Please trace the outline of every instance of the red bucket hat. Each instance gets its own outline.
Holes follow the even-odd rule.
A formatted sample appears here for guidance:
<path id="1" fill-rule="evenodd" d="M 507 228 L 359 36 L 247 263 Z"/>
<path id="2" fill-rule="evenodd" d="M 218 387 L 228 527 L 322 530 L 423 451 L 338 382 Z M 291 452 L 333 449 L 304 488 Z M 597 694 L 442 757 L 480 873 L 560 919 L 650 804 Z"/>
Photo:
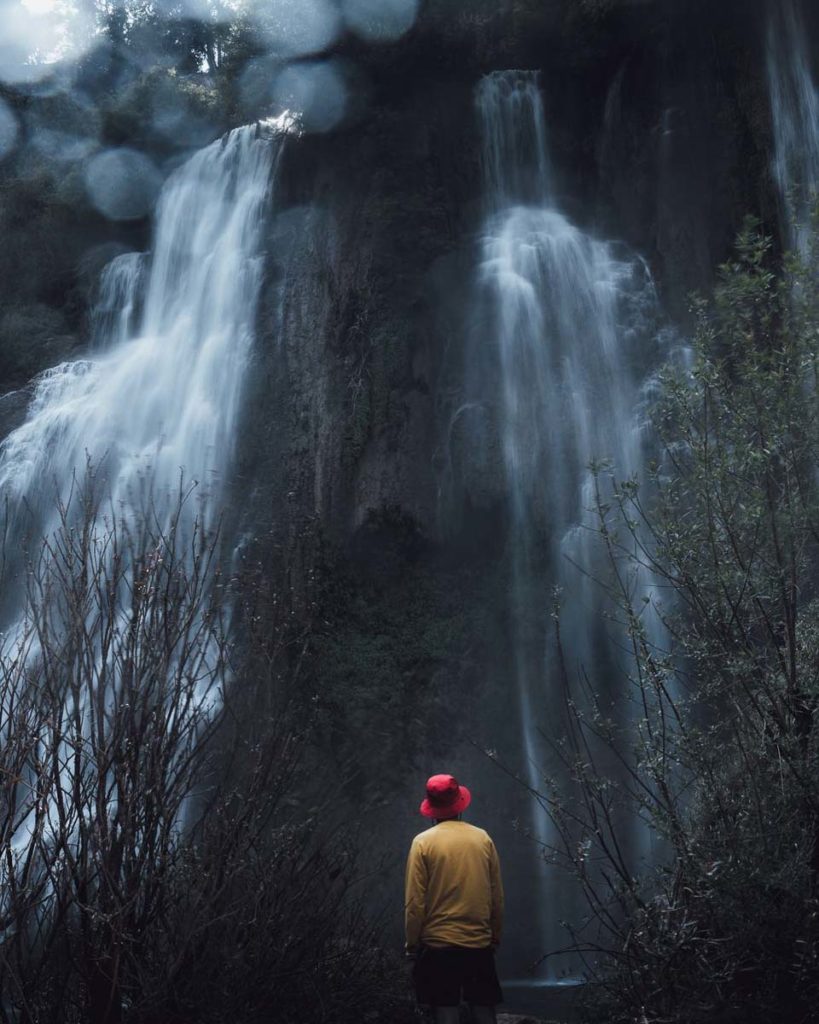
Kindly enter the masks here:
<path id="1" fill-rule="evenodd" d="M 420 805 L 420 813 L 426 817 L 440 820 L 455 817 L 465 809 L 471 801 L 471 793 L 465 786 L 459 785 L 454 776 L 447 774 L 438 774 L 429 778 L 426 785 L 427 796 Z"/>

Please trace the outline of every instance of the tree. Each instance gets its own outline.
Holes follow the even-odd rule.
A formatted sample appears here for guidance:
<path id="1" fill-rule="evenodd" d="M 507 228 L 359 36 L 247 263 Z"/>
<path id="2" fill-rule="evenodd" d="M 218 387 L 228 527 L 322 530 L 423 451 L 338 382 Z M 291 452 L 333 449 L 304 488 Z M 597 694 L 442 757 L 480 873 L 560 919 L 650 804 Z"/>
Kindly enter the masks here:
<path id="1" fill-rule="evenodd" d="M 562 838 L 555 855 L 579 877 L 590 907 L 588 927 L 575 937 L 616 1021 L 671 1022 L 809 1020 L 819 996 L 819 761 L 815 712 L 819 706 L 819 505 L 816 500 L 819 444 L 816 360 L 819 314 L 812 255 L 774 262 L 771 242 L 749 221 L 738 239 L 736 258 L 722 267 L 712 303 L 696 303 L 697 331 L 691 365 L 663 372 L 653 418 L 662 453 L 646 486 L 633 480 L 599 483 L 596 508 L 599 539 L 607 556 L 614 628 L 627 642 L 631 724 L 619 727 L 586 683 L 565 679 L 570 733 L 557 747 L 574 778 L 576 801 L 551 792 L 542 796 Z M 659 865 L 639 867 L 624 854 L 620 828 L 627 815 L 637 815 L 665 850 Z M 604 750 L 623 766 L 619 784 L 604 776 L 596 766 Z M 663 642 L 646 623 L 653 614 L 662 622 Z M 651 597 L 640 592 L 647 572 L 655 582 Z"/>

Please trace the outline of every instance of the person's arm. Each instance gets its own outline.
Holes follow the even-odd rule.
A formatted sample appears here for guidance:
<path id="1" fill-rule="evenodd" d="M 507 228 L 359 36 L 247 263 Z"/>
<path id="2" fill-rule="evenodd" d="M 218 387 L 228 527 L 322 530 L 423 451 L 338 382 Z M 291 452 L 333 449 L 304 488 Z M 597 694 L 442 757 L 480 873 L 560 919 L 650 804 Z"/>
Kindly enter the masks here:
<path id="1" fill-rule="evenodd" d="M 500 945 L 503 923 L 504 897 L 499 858 L 494 844 L 490 839 L 490 873 L 491 895 L 491 920 L 492 946 Z"/>
<path id="2" fill-rule="evenodd" d="M 406 864 L 405 885 L 405 923 L 406 951 L 409 956 L 418 953 L 425 915 L 427 876 L 427 870 L 425 860 L 418 844 L 413 841 Z"/>

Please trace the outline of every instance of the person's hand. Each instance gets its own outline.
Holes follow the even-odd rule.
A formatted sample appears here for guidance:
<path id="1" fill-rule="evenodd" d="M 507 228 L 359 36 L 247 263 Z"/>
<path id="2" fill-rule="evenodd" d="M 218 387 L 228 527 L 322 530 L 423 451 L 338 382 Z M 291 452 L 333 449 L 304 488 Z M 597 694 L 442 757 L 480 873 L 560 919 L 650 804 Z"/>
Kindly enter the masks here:
<path id="1" fill-rule="evenodd" d="M 414 978 L 414 971 L 417 958 L 415 954 L 405 954 L 403 962 L 404 966 L 403 970 L 406 982 L 408 986 L 412 986 Z"/>

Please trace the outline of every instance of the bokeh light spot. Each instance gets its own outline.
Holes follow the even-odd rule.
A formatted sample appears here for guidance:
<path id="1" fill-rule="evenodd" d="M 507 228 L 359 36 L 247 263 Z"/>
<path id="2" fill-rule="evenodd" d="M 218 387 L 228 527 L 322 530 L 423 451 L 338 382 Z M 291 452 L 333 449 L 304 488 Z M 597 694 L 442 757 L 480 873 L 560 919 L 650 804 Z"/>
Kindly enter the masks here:
<path id="1" fill-rule="evenodd" d="M 59 0 L 0 0 L 0 80 L 18 86 L 29 86 L 60 72 L 59 62 L 80 57 L 93 42 L 95 25 L 94 4 L 87 5 Z"/>
<path id="2" fill-rule="evenodd" d="M 343 119 L 347 110 L 348 90 L 344 75 L 334 62 L 310 62 L 290 65 L 279 74 L 273 86 L 273 98 L 276 104 L 297 115 L 301 129 L 306 132 L 326 132 L 337 126 Z"/>
<path id="3" fill-rule="evenodd" d="M 104 151 L 94 156 L 88 163 L 85 173 L 85 186 L 89 199 L 96 209 L 112 220 L 130 220 L 142 218 L 150 212 L 161 184 L 161 176 L 150 159 L 140 152 L 123 147 Z"/>
<path id="4" fill-rule="evenodd" d="M 53 13 L 57 6 L 56 0 L 21 0 L 22 6 L 35 15 L 48 15 Z"/>
<path id="5" fill-rule="evenodd" d="M 389 41 L 397 39 L 404 34 L 414 25 L 419 9 L 419 0 L 343 0 L 343 11 L 345 20 L 349 28 L 361 37 L 370 41 Z"/>
<path id="6" fill-rule="evenodd" d="M 95 142 L 91 139 L 56 130 L 43 128 L 36 131 L 31 137 L 31 143 L 35 149 L 47 157 L 57 162 L 68 163 L 78 162 L 86 158 L 95 146 Z"/>
<path id="7" fill-rule="evenodd" d="M 54 56 L 58 50 L 61 38 L 60 20 L 51 13 L 35 11 L 16 0 L 0 0 L 0 78 L 6 82 L 16 84 L 36 81 L 49 74 Z"/>
<path id="8" fill-rule="evenodd" d="M 341 29 L 342 21 L 337 6 L 327 0 L 274 0 L 274 2 L 259 6 L 257 16 L 260 29 L 268 38 L 275 51 L 286 57 L 298 57 L 317 53 L 331 46 L 337 39 Z"/>
<path id="9" fill-rule="evenodd" d="M 152 127 L 155 132 L 177 148 L 201 148 L 210 142 L 219 133 L 206 117 L 197 112 L 191 98 L 176 85 L 174 79 L 166 79 L 157 84 L 151 99 Z"/>
<path id="10" fill-rule="evenodd" d="M 11 152 L 15 145 L 19 129 L 17 119 L 8 104 L 0 97 L 0 161 Z"/>
<path id="11" fill-rule="evenodd" d="M 273 84 L 282 67 L 282 63 L 277 59 L 267 56 L 252 59 L 247 61 L 239 79 L 239 93 L 245 114 L 252 118 L 258 116 L 259 109 L 268 109 L 271 102 Z"/>

